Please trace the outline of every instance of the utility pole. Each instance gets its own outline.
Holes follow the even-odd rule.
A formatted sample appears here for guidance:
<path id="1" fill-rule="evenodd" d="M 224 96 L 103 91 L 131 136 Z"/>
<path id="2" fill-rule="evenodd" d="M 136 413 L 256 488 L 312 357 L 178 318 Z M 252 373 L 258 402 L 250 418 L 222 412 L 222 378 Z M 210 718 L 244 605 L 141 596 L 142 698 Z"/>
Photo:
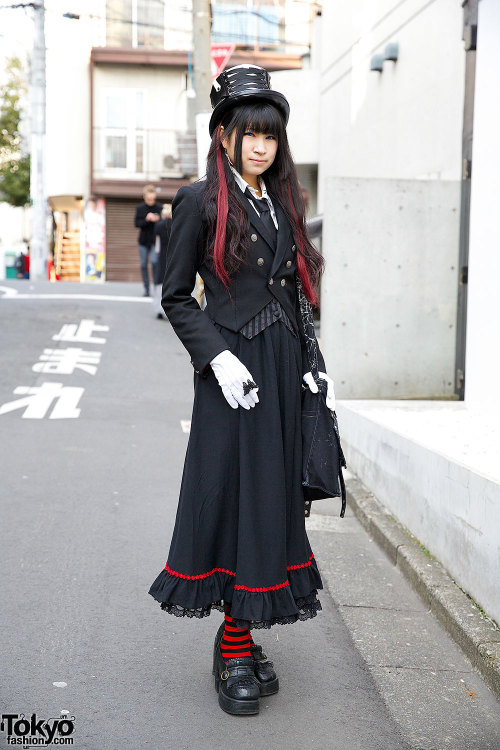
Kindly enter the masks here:
<path id="1" fill-rule="evenodd" d="M 211 13 L 210 0 L 193 0 L 192 11 L 193 39 L 193 83 L 195 96 L 188 99 L 188 130 L 196 133 L 197 158 L 198 162 L 198 175 L 202 176 L 205 172 L 206 166 L 206 157 L 210 143 L 208 132 L 208 122 L 211 110 L 210 97 L 210 91 L 212 79 L 211 70 Z"/>
<path id="2" fill-rule="evenodd" d="M 46 279 L 46 262 L 48 253 L 47 232 L 47 202 L 45 178 L 46 93 L 46 64 L 45 59 L 46 53 L 44 27 L 44 4 L 42 0 L 38 3 L 33 5 L 34 13 L 34 45 L 32 58 L 31 79 L 32 112 L 31 135 L 31 161 L 30 184 L 32 227 L 30 247 L 30 277 L 36 280 Z"/>
<path id="3" fill-rule="evenodd" d="M 193 72 L 195 97 L 188 100 L 188 130 L 195 130 L 195 119 L 197 114 L 211 111 L 209 94 L 211 86 L 211 57 L 210 53 L 211 31 L 210 0 L 193 0 L 192 7 L 193 41 Z"/>
<path id="4" fill-rule="evenodd" d="M 469 244 L 469 236 L 471 189 L 474 111 L 476 59 L 476 44 L 478 20 L 478 0 L 465 0 L 462 4 L 464 11 L 463 39 L 466 53 L 465 60 L 465 86 L 462 143 L 462 170 L 459 257 L 455 362 L 455 392 L 462 401 L 465 396 L 465 374 L 468 282 Z"/>

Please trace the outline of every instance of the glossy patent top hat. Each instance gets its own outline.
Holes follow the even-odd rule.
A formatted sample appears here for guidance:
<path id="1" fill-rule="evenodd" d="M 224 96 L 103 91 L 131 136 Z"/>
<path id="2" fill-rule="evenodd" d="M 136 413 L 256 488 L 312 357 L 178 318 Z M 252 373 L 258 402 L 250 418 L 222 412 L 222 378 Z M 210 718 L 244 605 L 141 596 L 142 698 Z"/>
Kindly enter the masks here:
<path id="1" fill-rule="evenodd" d="M 246 103 L 251 101 L 272 103 L 281 113 L 286 125 L 288 121 L 290 108 L 287 100 L 284 95 L 271 89 L 269 73 L 263 68 L 252 64 L 243 64 L 225 70 L 214 81 L 210 94 L 213 111 L 209 125 L 209 131 L 211 136 L 225 114 L 236 105 L 240 103 Z"/>

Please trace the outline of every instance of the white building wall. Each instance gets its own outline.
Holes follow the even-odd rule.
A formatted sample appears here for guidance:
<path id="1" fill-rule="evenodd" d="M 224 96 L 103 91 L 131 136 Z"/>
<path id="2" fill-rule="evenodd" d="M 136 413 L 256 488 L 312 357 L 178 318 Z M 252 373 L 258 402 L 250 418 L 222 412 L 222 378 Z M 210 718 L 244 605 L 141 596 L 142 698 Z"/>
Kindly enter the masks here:
<path id="1" fill-rule="evenodd" d="M 97 65 L 94 70 L 94 122 L 97 127 L 102 127 L 106 126 L 104 106 L 106 89 L 135 89 L 144 91 L 144 127 L 152 129 L 177 130 L 185 130 L 187 126 L 186 119 L 186 97 L 185 72 L 181 70 L 152 67 L 139 67 L 134 68 L 128 65 Z"/>
<path id="2" fill-rule="evenodd" d="M 46 38 L 47 114 L 46 119 L 47 195 L 87 195 L 90 182 L 90 166 L 89 63 L 91 46 L 103 44 L 103 0 L 76 0 L 70 7 L 61 0 L 49 0 L 45 2 L 46 12 Z M 69 11 L 80 15 L 80 20 L 64 18 L 63 14 Z"/>
<path id="3" fill-rule="evenodd" d="M 317 135 L 317 129 L 320 115 L 319 106 L 320 102 L 319 89 L 319 69 L 306 69 L 293 71 L 279 71 L 271 73 L 271 87 L 285 95 L 290 105 L 290 116 L 287 128 L 288 138 L 295 164 L 318 164 L 319 158 L 320 146 Z"/>
<path id="4" fill-rule="evenodd" d="M 470 406 L 483 405 L 488 410 L 495 409 L 500 411 L 500 391 L 499 387 L 500 357 L 500 224 L 499 216 L 500 196 L 500 147 L 499 143 L 500 123 L 500 99 L 497 94 L 500 71 L 500 5 L 497 0 L 481 0 L 479 7 L 473 142 L 469 262 L 468 307 L 467 320 L 465 399 Z"/>
<path id="5" fill-rule="evenodd" d="M 94 67 L 94 176 L 99 178 L 146 179 L 159 179 L 162 174 L 176 174 L 176 165 L 180 157 L 178 135 L 187 130 L 187 117 L 186 78 L 184 70 L 153 67 L 108 66 L 101 65 Z M 142 172 L 133 155 L 129 153 L 126 169 L 110 169 L 106 162 L 106 140 L 108 134 L 114 136 L 118 134 L 127 137 L 127 146 L 134 151 L 134 142 L 139 138 L 143 145 Z M 107 130 L 107 102 L 110 97 L 116 97 L 125 107 L 124 115 L 127 130 Z"/>

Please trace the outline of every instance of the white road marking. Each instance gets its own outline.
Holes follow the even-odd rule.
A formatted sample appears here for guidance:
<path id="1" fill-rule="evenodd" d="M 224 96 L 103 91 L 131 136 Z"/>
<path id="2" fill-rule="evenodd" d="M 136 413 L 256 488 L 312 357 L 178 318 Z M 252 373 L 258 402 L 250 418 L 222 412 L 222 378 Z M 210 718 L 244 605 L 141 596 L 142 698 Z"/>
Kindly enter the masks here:
<path id="1" fill-rule="evenodd" d="M 61 383 L 54 383 L 43 383 L 40 387 L 18 386 L 13 393 L 24 397 L 4 404 L 0 406 L 0 415 L 20 409 L 26 409 L 22 415 L 22 419 L 43 419 L 54 402 L 54 406 L 48 419 L 60 419 L 79 418 L 81 409 L 76 407 L 84 392 L 84 388 L 71 387 L 65 386 Z"/>
<path id="2" fill-rule="evenodd" d="M 53 682 L 53 684 L 54 686 L 62 688 L 67 687 L 67 683 L 65 682 Z"/>
<path id="3" fill-rule="evenodd" d="M 64 324 L 58 334 L 51 337 L 56 341 L 102 344 L 106 343 L 106 339 L 101 337 L 93 337 L 93 332 L 109 332 L 109 326 L 96 325 L 93 319 L 82 319 L 80 324 Z"/>
<path id="4" fill-rule="evenodd" d="M 5 298 L 10 298 L 15 297 L 18 293 L 17 289 L 12 288 L 10 287 L 0 286 L 0 293 L 4 293 L 3 294 Z"/>
<path id="5" fill-rule="evenodd" d="M 8 287 L 0 287 L 0 291 L 5 293 L 0 297 L 5 300 L 9 299 L 24 300 L 42 300 L 46 299 L 51 300 L 59 299 L 62 300 L 93 300 L 102 301 L 125 302 L 135 302 L 152 304 L 152 299 L 141 297 L 113 295 L 84 294 L 80 293 L 70 294 L 59 293 L 47 294 L 38 294 L 20 293 Z"/>
<path id="6" fill-rule="evenodd" d="M 79 369 L 91 375 L 95 375 L 97 371 L 97 366 L 100 362 L 101 352 L 95 351 L 87 351 L 80 348 L 70 347 L 65 349 L 52 349 L 46 348 L 39 358 L 39 362 L 33 365 L 32 369 L 36 372 L 68 375 L 74 373 L 75 369 Z"/>

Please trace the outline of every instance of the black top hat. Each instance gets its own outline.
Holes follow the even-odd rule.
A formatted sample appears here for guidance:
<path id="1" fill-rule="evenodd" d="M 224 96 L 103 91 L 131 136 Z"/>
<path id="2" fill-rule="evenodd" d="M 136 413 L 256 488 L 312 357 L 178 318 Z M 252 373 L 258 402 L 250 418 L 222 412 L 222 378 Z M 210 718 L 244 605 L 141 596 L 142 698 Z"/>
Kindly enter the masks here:
<path id="1" fill-rule="evenodd" d="M 261 67 L 250 64 L 244 64 L 227 69 L 220 74 L 213 83 L 210 95 L 213 111 L 209 125 L 209 131 L 211 136 L 225 114 L 238 103 L 244 103 L 248 100 L 272 103 L 281 112 L 286 125 L 288 121 L 290 106 L 284 95 L 276 91 L 271 90 L 269 73 Z"/>

